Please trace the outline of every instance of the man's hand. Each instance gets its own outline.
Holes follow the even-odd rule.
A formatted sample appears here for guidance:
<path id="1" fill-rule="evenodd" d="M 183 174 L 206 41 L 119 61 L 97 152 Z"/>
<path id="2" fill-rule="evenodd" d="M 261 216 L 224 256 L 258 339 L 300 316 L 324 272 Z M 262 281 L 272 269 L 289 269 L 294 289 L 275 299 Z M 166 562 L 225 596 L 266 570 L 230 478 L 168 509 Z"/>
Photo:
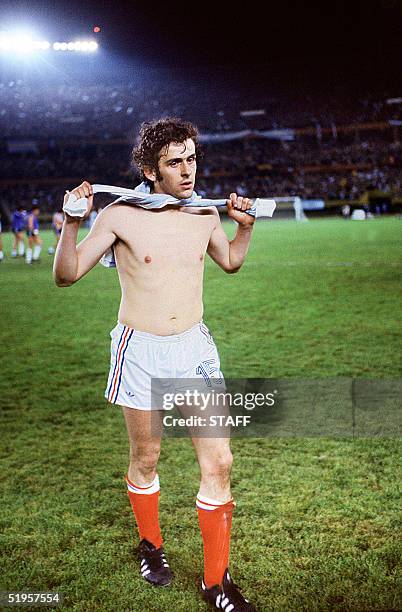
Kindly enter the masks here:
<path id="1" fill-rule="evenodd" d="M 66 193 L 64 197 L 63 206 L 65 205 L 70 195 L 70 194 L 74 194 L 77 199 L 87 198 L 88 202 L 87 211 L 83 217 L 73 217 L 65 213 L 66 217 L 68 221 L 75 221 L 75 222 L 84 220 L 88 217 L 93 205 L 93 191 L 92 186 L 89 182 L 85 181 L 83 183 L 71 191 Z"/>
<path id="2" fill-rule="evenodd" d="M 226 200 L 228 216 L 234 220 L 240 225 L 245 226 L 253 226 L 255 221 L 255 217 L 246 213 L 245 211 L 250 209 L 252 205 L 250 199 L 245 197 L 239 196 L 235 193 L 230 193 L 230 199 Z"/>

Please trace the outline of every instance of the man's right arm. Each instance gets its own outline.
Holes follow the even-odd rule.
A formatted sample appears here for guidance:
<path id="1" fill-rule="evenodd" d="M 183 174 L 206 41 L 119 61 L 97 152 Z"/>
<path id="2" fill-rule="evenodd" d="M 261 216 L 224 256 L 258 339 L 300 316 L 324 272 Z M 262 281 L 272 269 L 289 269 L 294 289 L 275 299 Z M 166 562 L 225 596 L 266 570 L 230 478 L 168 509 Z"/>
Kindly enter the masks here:
<path id="1" fill-rule="evenodd" d="M 98 216 L 88 235 L 77 245 L 77 237 L 81 219 L 71 217 L 66 214 L 59 242 L 56 251 L 53 269 L 53 274 L 56 284 L 61 287 L 69 286 L 75 283 L 97 264 L 102 256 L 113 244 L 117 238 L 116 234 L 112 231 L 111 210 L 108 206 Z M 91 207 L 92 202 L 92 198 L 89 198 Z"/>

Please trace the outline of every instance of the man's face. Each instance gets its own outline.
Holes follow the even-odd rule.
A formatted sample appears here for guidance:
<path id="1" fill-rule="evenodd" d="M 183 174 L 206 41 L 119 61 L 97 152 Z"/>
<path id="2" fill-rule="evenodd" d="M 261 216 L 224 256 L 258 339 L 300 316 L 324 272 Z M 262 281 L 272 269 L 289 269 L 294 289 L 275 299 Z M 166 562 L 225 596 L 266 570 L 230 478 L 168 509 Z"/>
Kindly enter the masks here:
<path id="1" fill-rule="evenodd" d="M 155 193 L 165 193 L 179 199 L 187 198 L 191 197 L 194 188 L 196 171 L 197 166 L 196 162 L 195 145 L 193 139 L 188 139 L 183 143 L 170 143 L 168 149 L 164 147 L 161 151 L 158 165 L 159 169 L 158 177 L 155 172 L 155 175 L 149 178 L 154 181 L 154 189 Z"/>

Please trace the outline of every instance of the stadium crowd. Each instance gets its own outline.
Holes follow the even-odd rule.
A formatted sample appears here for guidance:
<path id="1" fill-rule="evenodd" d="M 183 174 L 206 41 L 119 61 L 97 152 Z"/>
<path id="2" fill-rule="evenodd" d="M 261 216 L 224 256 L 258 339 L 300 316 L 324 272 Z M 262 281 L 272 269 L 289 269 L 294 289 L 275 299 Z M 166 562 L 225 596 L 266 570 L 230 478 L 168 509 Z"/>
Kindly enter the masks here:
<path id="1" fill-rule="evenodd" d="M 384 142 L 364 142 L 357 144 L 284 142 L 254 139 L 217 144 L 203 145 L 205 156 L 200 160 L 197 187 L 201 194 L 221 197 L 234 189 L 234 184 L 239 193 L 265 197 L 279 195 L 297 195 L 308 198 L 357 199 L 368 189 L 377 189 L 398 196 L 402 196 L 401 143 Z M 2 191 L 2 199 L 10 208 L 16 202 L 21 202 L 28 207 L 33 199 L 37 199 L 43 210 L 52 210 L 61 197 L 62 189 L 71 187 L 71 182 L 84 176 L 93 182 L 114 183 L 129 187 L 134 185 L 139 179 L 130 166 L 130 145 L 84 145 L 60 147 L 54 146 L 36 152 L 8 154 L 0 170 L 0 178 L 8 188 Z M 45 181 L 49 178 L 61 180 L 54 184 L 31 183 L 26 179 L 41 179 Z"/>
<path id="2" fill-rule="evenodd" d="M 304 127 L 310 125 L 337 125 L 396 119 L 400 119 L 400 106 L 387 104 L 386 99 L 367 95 L 356 100 L 350 97 L 293 93 L 291 99 L 286 95 L 267 92 L 253 92 L 251 108 L 265 110 L 264 114 L 255 116 L 241 114 L 250 109 L 250 96 L 233 89 L 228 100 L 227 91 L 219 86 L 212 91 L 202 82 L 186 83 L 173 79 L 159 83 L 139 83 L 111 84 L 101 83 L 80 85 L 75 82 L 67 85 L 32 82 L 17 79 L 0 82 L 0 123 L 2 138 L 25 137 L 82 137 L 84 125 L 86 138 L 120 138 L 135 135 L 140 123 L 156 116 L 173 115 L 188 119 L 197 124 L 201 131 L 222 132 L 256 127 L 260 129 Z"/>
<path id="3" fill-rule="evenodd" d="M 353 144 L 328 142 L 324 143 L 304 142 L 300 139 L 292 142 L 253 138 L 212 144 L 204 144 L 205 158 L 200 160 L 200 172 L 206 176 L 222 173 L 236 173 L 254 170 L 260 166 L 270 165 L 275 169 L 300 169 L 321 166 L 331 167 L 350 165 L 356 166 L 367 165 L 379 168 L 384 167 L 394 167 L 400 163 L 401 153 L 401 145 L 384 139 L 376 142 L 362 142 Z M 0 167 L 0 179 L 23 178 L 74 177 L 84 172 L 89 176 L 101 176 L 109 178 L 124 175 L 130 168 L 130 145 L 126 144 L 115 145 L 80 143 L 73 145 L 58 144 L 54 142 L 49 145 L 39 147 L 35 150 L 12 153 L 6 156 Z"/>
<path id="4" fill-rule="evenodd" d="M 0 150 L 3 160 L 0 170 L 0 206 L 10 211 L 19 203 L 28 209 L 36 202 L 44 213 L 53 211 L 59 206 L 64 190 L 83 177 L 93 182 L 108 183 L 131 187 L 139 181 L 130 163 L 131 148 L 141 122 L 165 115 L 181 116 L 196 123 L 202 134 L 225 134 L 232 130 L 252 129 L 259 130 L 293 128 L 308 128 L 294 133 L 289 141 L 252 137 L 203 144 L 204 156 L 200 161 L 196 189 L 203 195 L 222 197 L 234 190 L 252 197 L 293 196 L 345 200 L 358 200 L 368 189 L 386 192 L 398 197 L 402 196 L 400 127 L 381 127 L 370 131 L 352 127 L 362 123 L 398 120 L 401 104 L 386 104 L 386 97 L 367 97 L 354 101 L 335 97 L 309 96 L 293 98 L 291 105 L 280 95 L 257 93 L 253 97 L 253 107 L 264 109 L 264 113 L 246 115 L 241 111 L 251 104 L 236 91 L 229 101 L 219 89 L 213 98 L 202 84 L 191 84 L 186 87 L 172 79 L 169 84 L 151 83 L 141 86 L 132 83 L 117 85 L 99 83 L 83 87 L 63 84 L 41 84 L 20 80 L 0 82 Z"/>

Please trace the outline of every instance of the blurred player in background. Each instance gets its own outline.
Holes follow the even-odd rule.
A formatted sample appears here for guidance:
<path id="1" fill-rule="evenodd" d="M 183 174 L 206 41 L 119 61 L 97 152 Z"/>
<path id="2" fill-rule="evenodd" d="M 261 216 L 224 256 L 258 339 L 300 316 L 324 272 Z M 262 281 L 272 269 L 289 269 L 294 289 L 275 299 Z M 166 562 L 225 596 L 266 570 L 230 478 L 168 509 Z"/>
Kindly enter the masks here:
<path id="1" fill-rule="evenodd" d="M 98 214 L 99 214 L 100 210 L 96 209 L 92 209 L 89 215 L 87 223 L 89 229 L 91 229 L 96 219 Z"/>
<path id="2" fill-rule="evenodd" d="M 38 205 L 34 204 L 30 212 L 27 216 L 26 223 L 26 231 L 28 239 L 28 246 L 26 254 L 26 263 L 30 264 L 34 261 L 38 261 L 41 251 L 42 245 L 42 241 L 39 235 L 39 222 L 38 218 L 40 210 Z"/>
<path id="3" fill-rule="evenodd" d="M 255 218 L 244 212 L 252 206 L 250 200 L 232 193 L 227 201 L 228 217 L 238 225 L 235 237 L 229 242 L 215 207 L 201 208 L 169 205 L 155 211 L 118 203 L 108 206 L 100 213 L 87 237 L 76 247 L 80 219 L 66 215 L 54 263 L 54 276 L 58 286 L 70 286 L 85 275 L 99 260 L 104 253 L 113 246 L 122 292 L 122 298 L 117 325 L 112 332 L 112 357 L 106 396 L 111 403 L 122 406 L 130 443 L 130 463 L 126 478 L 128 493 L 140 536 L 140 571 L 145 580 L 157 586 L 166 586 L 171 582 L 172 574 L 164 552 L 158 515 L 159 481 L 157 470 L 162 434 L 154 431 L 155 414 L 152 410 L 151 381 L 156 378 L 180 379 L 182 384 L 191 379 L 203 379 L 206 372 L 217 384 L 222 383 L 219 354 L 211 335 L 202 320 L 203 309 L 202 294 L 204 265 L 206 252 L 227 273 L 237 272 L 246 258 Z M 201 585 L 203 597 L 217 609 L 233 612 L 251 612 L 255 610 L 232 581 L 228 568 L 233 509 L 235 505 L 230 488 L 231 454 L 229 437 L 194 437 L 192 441 L 200 467 L 201 479 L 196 505 L 204 549 L 204 575 Z M 193 193 L 197 167 L 198 133 L 193 124 L 177 119 L 163 119 L 142 126 L 140 143 L 134 151 L 134 158 L 151 193 L 166 193 L 178 199 L 190 198 Z M 87 218 L 93 203 L 92 185 L 85 182 L 71 192 L 78 198 L 88 198 Z"/>
<path id="4" fill-rule="evenodd" d="M 49 247 L 48 251 L 49 255 L 54 253 L 57 247 L 60 237 L 64 219 L 64 215 L 61 209 L 55 212 L 52 217 L 52 227 L 55 234 L 55 242 L 54 247 Z"/>
<path id="5" fill-rule="evenodd" d="M 26 212 L 23 206 L 18 206 L 14 212 L 12 216 L 12 231 L 14 234 L 14 238 L 11 256 L 14 257 L 20 256 L 23 257 L 25 253 L 24 233 L 23 233 L 26 226 Z"/>

